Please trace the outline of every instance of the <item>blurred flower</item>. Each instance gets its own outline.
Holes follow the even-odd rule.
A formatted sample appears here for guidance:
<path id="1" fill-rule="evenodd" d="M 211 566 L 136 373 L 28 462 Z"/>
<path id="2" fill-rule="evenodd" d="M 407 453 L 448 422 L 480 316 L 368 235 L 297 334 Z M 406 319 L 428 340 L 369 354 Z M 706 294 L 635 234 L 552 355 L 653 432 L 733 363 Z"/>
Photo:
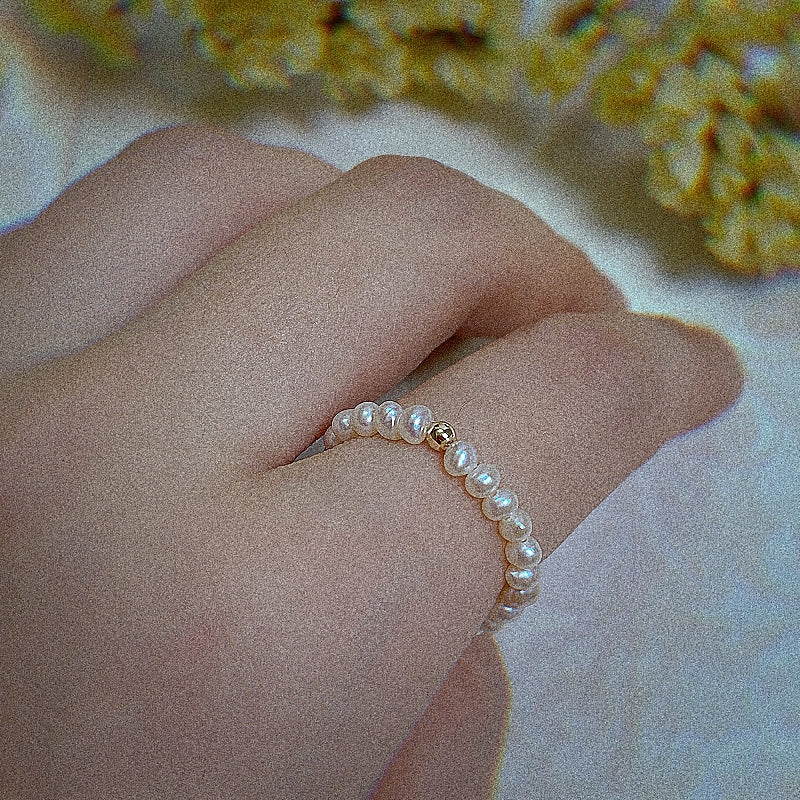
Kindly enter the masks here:
<path id="1" fill-rule="evenodd" d="M 713 213 L 703 220 L 704 227 L 708 233 L 707 247 L 728 267 L 742 273 L 772 275 L 782 269 L 800 269 L 800 229 L 797 224 L 774 216 L 766 205 L 755 196 L 751 202 L 736 201 L 726 208 L 715 209 Z"/>
<path id="2" fill-rule="evenodd" d="M 322 54 L 325 30 L 324 25 L 329 15 L 329 2 L 294 2 L 287 0 L 172 0 L 171 9 L 180 13 L 189 26 L 190 36 L 199 52 L 207 59 L 219 65 L 232 85 L 241 89 L 262 89 L 289 88 L 291 77 L 309 72 L 318 65 Z"/>
<path id="3" fill-rule="evenodd" d="M 707 233 L 707 246 L 725 266 L 738 271 L 770 274 L 784 268 L 799 269 L 798 233 L 800 226 L 800 144 L 795 133 L 800 127 L 800 7 L 797 0 L 678 0 L 638 13 L 632 0 L 572 0 L 555 12 L 550 23 L 524 43 L 520 37 L 522 0 L 185 0 L 164 0 L 167 10 L 180 19 L 197 49 L 238 89 L 286 89 L 296 75 L 317 74 L 329 96 L 344 106 L 354 100 L 412 95 L 428 102 L 451 97 L 474 104 L 483 100 L 506 101 L 511 97 L 518 68 L 523 68 L 530 89 L 557 102 L 580 90 L 590 94 L 596 114 L 608 124 L 634 126 L 649 151 L 646 182 L 649 193 L 663 206 L 681 214 L 697 217 Z M 28 0 L 35 17 L 50 29 L 82 35 L 107 63 L 128 63 L 136 57 L 134 16 L 152 13 L 152 0 Z"/>
<path id="4" fill-rule="evenodd" d="M 430 94 L 444 90 L 473 102 L 485 99 L 504 101 L 510 97 L 517 60 L 521 14 L 521 0 L 438 0 L 389 2 L 385 0 L 363 0 L 353 4 L 359 17 L 371 19 L 374 26 L 391 33 L 405 47 L 404 64 L 409 88 L 421 90 Z"/>
<path id="5" fill-rule="evenodd" d="M 402 43 L 374 12 L 370 3 L 350 2 L 329 3 L 329 15 L 324 25 L 326 32 L 320 66 L 328 94 L 343 104 L 351 100 L 377 97 L 387 99 L 403 93 L 408 85 L 406 49 Z"/>
<path id="6" fill-rule="evenodd" d="M 611 16 L 627 4 L 623 0 L 580 0 L 569 4 L 557 12 L 550 25 L 531 39 L 526 52 L 526 77 L 533 94 L 549 93 L 552 102 L 558 102 L 582 85 L 598 55 L 602 45 L 606 43 L 611 32 L 610 23 Z"/>
<path id="7" fill-rule="evenodd" d="M 625 54 L 618 62 L 599 74 L 595 80 L 592 89 L 595 110 L 600 119 L 612 125 L 629 125 L 637 123 L 647 112 L 659 83 L 662 72 L 677 60 L 674 52 L 659 43 L 642 49 L 633 49 Z"/>
<path id="8" fill-rule="evenodd" d="M 768 115 L 780 123 L 789 126 L 800 127 L 800 41 L 789 44 L 768 46 L 756 45 L 746 48 L 743 60 L 743 78 L 749 90 Z M 800 19 L 800 7 L 798 7 L 798 19 Z"/>
<path id="9" fill-rule="evenodd" d="M 633 124 L 651 151 L 648 159 L 647 190 L 663 206 L 685 215 L 698 217 L 708 234 L 707 246 L 724 265 L 740 272 L 772 274 L 781 269 L 799 269 L 800 189 L 796 175 L 800 161 L 796 140 L 776 133 L 800 108 L 800 78 L 797 74 L 796 44 L 790 45 L 790 29 L 797 39 L 800 17 L 788 15 L 789 3 L 770 0 L 745 4 L 736 0 L 696 3 L 686 0 L 674 6 L 659 27 L 642 24 L 621 29 L 622 52 L 615 64 L 597 77 L 592 88 L 598 116 L 613 124 Z"/>
<path id="10" fill-rule="evenodd" d="M 27 4 L 35 19 L 44 27 L 56 33 L 75 33 L 88 43 L 101 60 L 110 65 L 120 66 L 132 63 L 136 57 L 135 32 L 130 19 L 131 14 L 149 15 L 152 11 L 152 0 L 131 0 L 124 2 L 109 0 L 67 0 L 63 2 L 56 0 L 28 0 Z"/>
<path id="11" fill-rule="evenodd" d="M 726 265 L 738 271 L 772 275 L 782 269 L 800 269 L 800 145 L 795 138 L 773 133 L 749 135 L 737 121 L 727 119 L 721 128 L 717 159 L 712 171 L 711 188 L 716 200 L 714 206 L 702 221 L 708 234 L 707 243 L 712 252 Z"/>

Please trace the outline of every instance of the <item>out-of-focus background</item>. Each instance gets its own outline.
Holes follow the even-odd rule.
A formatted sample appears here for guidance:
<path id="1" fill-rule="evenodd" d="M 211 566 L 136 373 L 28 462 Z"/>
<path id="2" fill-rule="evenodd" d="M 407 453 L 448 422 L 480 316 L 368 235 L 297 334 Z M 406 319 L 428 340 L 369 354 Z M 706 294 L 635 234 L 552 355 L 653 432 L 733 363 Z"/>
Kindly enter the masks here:
<path id="1" fill-rule="evenodd" d="M 542 85 L 567 98 L 556 107 L 529 91 L 459 97 L 433 103 L 383 87 L 379 102 L 343 104 L 336 90 L 303 74 L 282 92 L 235 88 L 197 48 L 198 29 L 189 35 L 158 2 L 137 22 L 135 64 L 122 69 L 97 58 L 81 39 L 45 31 L 39 21 L 54 9 L 90 8 L 93 4 L 0 2 L 0 54 L 6 65 L 0 98 L 0 226 L 7 228 L 35 215 L 65 188 L 146 131 L 187 120 L 208 121 L 255 140 L 307 150 L 344 169 L 380 152 L 431 156 L 520 199 L 586 252 L 629 296 L 634 310 L 669 314 L 719 330 L 737 347 L 749 377 L 737 406 L 713 423 L 671 442 L 600 505 L 545 565 L 542 598 L 537 607 L 498 635 L 514 689 L 511 729 L 498 787 L 498 798 L 725 798 L 789 800 L 800 796 L 800 283 L 794 248 L 800 210 L 779 186 L 786 161 L 774 160 L 754 202 L 751 188 L 731 199 L 741 174 L 685 144 L 665 143 L 665 156 L 653 157 L 654 140 L 637 129 L 605 127 L 585 99 L 558 83 L 569 70 L 555 56 Z M 584 3 L 580 22 L 557 23 L 579 41 L 578 56 L 598 37 L 589 24 L 618 3 Z M 440 15 L 500 4 L 451 2 L 395 4 L 408 16 L 434 6 Z M 519 24 L 530 39 L 553 14 L 553 6 L 528 4 Z M 396 388 L 395 395 L 464 353 L 452 351 Z M 774 147 L 794 146 L 791 106 Z M 712 151 L 725 153 L 717 118 Z M 135 4 L 106 4 L 118 18 Z M 707 198 L 722 184 L 714 200 L 727 203 L 721 213 Z M 776 4 L 800 14 L 800 7 L 789 0 Z M 537 56 L 545 66 L 550 35 Z M 644 45 L 632 34 L 634 60 Z M 763 119 L 745 108 L 737 119 Z M 359 4 L 377 15 L 381 2 Z M 794 32 L 785 50 L 797 56 Z M 462 44 L 476 33 L 461 26 Z M 725 2 L 732 16 L 742 3 Z"/>

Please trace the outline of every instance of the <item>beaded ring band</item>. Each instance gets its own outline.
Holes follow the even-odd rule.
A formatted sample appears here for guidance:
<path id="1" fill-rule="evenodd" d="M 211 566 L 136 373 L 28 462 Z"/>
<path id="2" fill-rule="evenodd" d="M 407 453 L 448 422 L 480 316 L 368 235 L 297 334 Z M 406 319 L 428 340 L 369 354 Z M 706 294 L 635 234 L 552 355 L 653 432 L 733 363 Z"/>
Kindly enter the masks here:
<path id="1" fill-rule="evenodd" d="M 495 632 L 502 628 L 505 623 L 517 617 L 524 608 L 537 600 L 540 593 L 540 564 L 543 554 L 539 543 L 531 536 L 532 522 L 530 515 L 519 507 L 518 497 L 512 490 L 500 487 L 501 476 L 497 467 L 488 463 L 479 463 L 477 451 L 472 443 L 458 439 L 450 423 L 435 420 L 432 411 L 425 405 L 414 405 L 405 409 L 395 401 L 387 401 L 379 405 L 373 402 L 362 402 L 354 408 L 338 412 L 322 438 L 327 450 L 353 438 L 378 435 L 387 440 L 402 440 L 410 444 L 428 443 L 433 449 L 444 453 L 443 467 L 450 476 L 465 478 L 464 487 L 467 493 L 480 500 L 483 514 L 491 521 L 497 521 L 500 535 L 506 540 L 505 555 L 507 563 L 504 585 L 480 632 Z"/>

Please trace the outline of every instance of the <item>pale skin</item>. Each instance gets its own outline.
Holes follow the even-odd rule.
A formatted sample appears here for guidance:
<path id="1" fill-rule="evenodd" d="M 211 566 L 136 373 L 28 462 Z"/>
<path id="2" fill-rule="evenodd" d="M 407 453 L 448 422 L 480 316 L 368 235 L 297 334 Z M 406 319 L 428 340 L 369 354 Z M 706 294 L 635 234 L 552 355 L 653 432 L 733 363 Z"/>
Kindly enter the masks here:
<path id="1" fill-rule="evenodd" d="M 669 439 L 704 423 L 733 403 L 743 376 L 732 349 L 710 331 L 627 311 L 622 294 L 578 251 L 519 203 L 431 160 L 385 155 L 344 173 L 308 154 L 260 145 L 208 127 L 183 126 L 147 135 L 64 193 L 33 222 L 0 238 L 0 779 L 1 800 L 43 798 L 489 798 L 501 751 L 511 694 L 493 637 L 474 637 L 502 585 L 504 561 L 498 533 L 427 447 L 364 438 L 294 463 L 293 459 L 325 431 L 336 411 L 382 396 L 451 337 L 486 336 L 497 340 L 424 382 L 400 403 L 425 402 L 495 462 L 532 516 L 546 556 L 627 476 Z"/>

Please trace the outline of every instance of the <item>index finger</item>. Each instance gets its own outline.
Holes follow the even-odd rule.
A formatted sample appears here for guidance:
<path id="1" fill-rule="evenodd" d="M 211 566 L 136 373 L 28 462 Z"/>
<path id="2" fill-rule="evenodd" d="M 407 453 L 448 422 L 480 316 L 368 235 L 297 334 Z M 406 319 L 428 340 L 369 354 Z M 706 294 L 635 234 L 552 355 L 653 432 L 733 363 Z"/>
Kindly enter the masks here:
<path id="1" fill-rule="evenodd" d="M 334 412 L 366 397 L 378 397 L 397 384 L 436 347 L 456 333 L 496 336 L 559 311 L 595 311 L 624 308 L 622 296 L 581 251 L 557 235 L 523 204 L 437 162 L 421 158 L 386 156 L 369 160 L 245 234 L 199 270 L 161 304 L 82 355 L 59 365 L 68 384 L 70 425 L 80 421 L 80 393 L 90 387 L 89 426 L 105 425 L 115 437 L 119 420 L 137 408 L 134 426 L 152 442 L 168 442 L 168 451 L 150 450 L 154 464 L 186 463 L 202 452 L 209 471 L 228 466 L 264 469 L 290 462 L 322 433 Z M 98 397 L 104 407 L 100 424 L 96 412 Z"/>

